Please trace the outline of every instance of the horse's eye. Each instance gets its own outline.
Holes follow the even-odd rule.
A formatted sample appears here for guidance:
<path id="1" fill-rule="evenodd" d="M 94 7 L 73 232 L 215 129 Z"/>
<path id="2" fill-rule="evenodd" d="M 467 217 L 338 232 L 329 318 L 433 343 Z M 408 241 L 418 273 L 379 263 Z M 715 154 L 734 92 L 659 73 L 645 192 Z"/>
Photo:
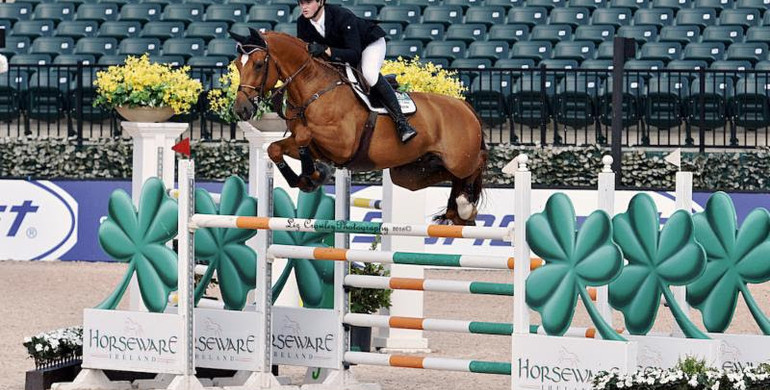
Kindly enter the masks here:
<path id="1" fill-rule="evenodd" d="M 261 61 L 255 61 L 254 63 L 254 67 L 257 69 L 259 69 L 263 67 L 264 63 Z"/>

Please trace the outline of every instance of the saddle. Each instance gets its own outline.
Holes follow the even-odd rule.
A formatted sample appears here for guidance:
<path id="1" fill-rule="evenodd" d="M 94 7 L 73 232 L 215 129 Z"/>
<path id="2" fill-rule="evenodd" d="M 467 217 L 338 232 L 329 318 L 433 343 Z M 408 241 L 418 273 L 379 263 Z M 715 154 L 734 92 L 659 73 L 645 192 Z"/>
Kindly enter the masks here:
<path id="1" fill-rule="evenodd" d="M 350 65 L 346 65 L 345 70 L 347 78 L 351 81 L 351 86 L 359 100 L 367 106 L 370 111 L 374 111 L 381 115 L 387 115 L 387 112 L 380 102 L 376 100 L 372 101 L 369 98 L 370 87 L 359 69 L 354 69 Z M 395 75 L 384 75 L 385 79 L 390 83 L 394 90 L 401 106 L 402 112 L 406 115 L 412 114 L 416 112 L 416 105 L 409 95 L 398 90 L 399 85 L 396 79 Z"/>

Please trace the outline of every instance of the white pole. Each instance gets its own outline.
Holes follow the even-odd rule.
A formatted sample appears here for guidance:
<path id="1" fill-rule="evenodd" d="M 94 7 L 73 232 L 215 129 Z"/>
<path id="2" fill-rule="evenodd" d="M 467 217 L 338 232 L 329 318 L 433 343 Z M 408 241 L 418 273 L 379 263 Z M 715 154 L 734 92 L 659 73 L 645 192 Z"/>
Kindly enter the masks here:
<path id="1" fill-rule="evenodd" d="M 692 210 L 692 195 L 693 173 L 678 171 L 676 174 L 676 210 L 684 210 L 690 214 Z M 690 307 L 686 300 L 686 286 L 670 286 L 677 303 L 685 314 L 689 317 Z M 677 323 L 672 330 L 672 334 L 677 337 L 685 337 L 683 332 Z"/>
<path id="2" fill-rule="evenodd" d="M 531 173 L 527 168 L 528 158 L 527 154 L 520 154 L 517 158 L 518 166 L 514 174 L 515 179 L 514 202 L 514 240 L 512 244 L 514 248 L 514 258 L 516 262 L 523 262 L 527 265 L 530 257 L 530 251 L 526 239 L 526 224 L 531 212 Z M 518 266 L 514 266 L 514 302 L 513 315 L 514 332 L 518 334 L 528 334 L 530 325 L 529 310 L 526 301 L 526 281 L 530 272 L 529 266 Z"/>
<path id="3" fill-rule="evenodd" d="M 349 306 L 349 296 L 344 287 L 344 280 L 348 273 L 349 262 L 335 262 L 334 269 L 334 311 L 338 318 L 337 339 L 337 349 L 342 356 L 348 349 L 350 337 L 350 333 L 343 324 L 345 315 L 348 313 Z M 337 169 L 335 176 L 335 218 L 338 220 L 350 220 L 350 172 L 345 169 Z M 349 234 L 345 233 L 335 233 L 335 247 L 340 248 L 350 248 L 350 243 Z M 343 370 L 343 359 L 339 359 L 337 370 Z"/>
<path id="4" fill-rule="evenodd" d="M 611 166 L 613 162 L 612 156 L 607 155 L 602 158 L 603 168 L 599 174 L 598 181 L 598 208 L 605 211 L 612 218 L 614 215 L 615 176 Z M 612 310 L 608 301 L 608 285 L 597 287 L 597 294 L 596 305 L 598 310 L 602 317 L 608 324 L 612 325 L 613 321 Z"/>

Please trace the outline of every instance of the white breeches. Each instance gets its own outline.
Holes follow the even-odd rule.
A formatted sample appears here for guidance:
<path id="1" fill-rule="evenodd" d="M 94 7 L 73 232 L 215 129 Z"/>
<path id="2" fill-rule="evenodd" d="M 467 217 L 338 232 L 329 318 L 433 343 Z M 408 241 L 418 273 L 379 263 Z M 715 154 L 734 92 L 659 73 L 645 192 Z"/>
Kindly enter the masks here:
<path id="1" fill-rule="evenodd" d="M 362 53 L 361 64 L 363 75 L 369 85 L 374 86 L 377 82 L 380 72 L 380 70 L 384 62 L 386 51 L 386 42 L 384 37 L 372 43 L 365 48 Z"/>

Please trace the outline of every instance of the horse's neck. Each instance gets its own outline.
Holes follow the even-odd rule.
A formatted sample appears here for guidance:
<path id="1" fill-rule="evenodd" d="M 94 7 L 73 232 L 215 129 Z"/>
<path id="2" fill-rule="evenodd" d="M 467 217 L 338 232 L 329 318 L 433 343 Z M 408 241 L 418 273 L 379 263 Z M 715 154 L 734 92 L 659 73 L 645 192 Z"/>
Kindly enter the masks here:
<path id="1" fill-rule="evenodd" d="M 307 101 L 315 94 L 338 80 L 340 76 L 330 68 L 325 67 L 311 59 L 306 68 L 296 74 L 287 88 L 288 95 L 291 102 L 295 104 L 302 104 Z M 294 74 L 303 64 L 305 60 L 300 60 L 292 63 L 288 63 L 285 70 L 284 79 Z"/>

